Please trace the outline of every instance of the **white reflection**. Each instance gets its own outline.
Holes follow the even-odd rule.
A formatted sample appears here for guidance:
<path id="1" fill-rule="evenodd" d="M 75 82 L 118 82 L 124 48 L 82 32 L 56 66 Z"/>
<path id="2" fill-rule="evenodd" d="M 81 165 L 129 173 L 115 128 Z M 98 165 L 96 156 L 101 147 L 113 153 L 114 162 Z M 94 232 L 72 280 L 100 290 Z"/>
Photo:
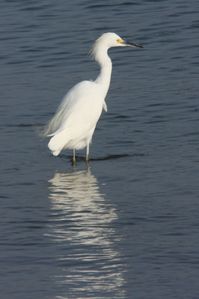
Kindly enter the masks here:
<path id="1" fill-rule="evenodd" d="M 62 291 L 57 298 L 79 298 L 82 296 L 87 296 L 92 295 L 92 298 L 99 296 L 103 297 L 109 295 L 114 298 L 123 298 L 124 294 L 123 288 L 124 282 L 122 273 L 123 269 L 119 253 L 116 248 L 116 244 L 119 238 L 114 229 L 113 221 L 118 218 L 115 209 L 108 203 L 100 192 L 96 178 L 91 174 L 90 169 L 86 171 L 76 171 L 69 173 L 56 173 L 50 181 L 49 191 L 50 191 L 49 197 L 51 202 L 51 222 L 49 235 L 56 244 L 57 256 L 57 261 L 60 266 L 62 272 L 55 276 L 56 283 L 61 286 Z"/>

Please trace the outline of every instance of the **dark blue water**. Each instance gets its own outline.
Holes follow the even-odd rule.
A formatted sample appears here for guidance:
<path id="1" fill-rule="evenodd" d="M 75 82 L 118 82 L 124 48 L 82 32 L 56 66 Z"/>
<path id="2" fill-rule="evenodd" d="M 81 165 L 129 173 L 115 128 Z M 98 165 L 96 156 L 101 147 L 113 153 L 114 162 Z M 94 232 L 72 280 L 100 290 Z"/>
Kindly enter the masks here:
<path id="1" fill-rule="evenodd" d="M 1 150 L 0 199 L 0 291 L 2 299 L 126 298 L 141 299 L 177 298 L 182 299 L 199 298 L 198 278 L 199 274 L 199 106 L 198 98 L 199 92 L 199 4 L 197 0 L 153 1 L 98 1 L 85 0 L 69 1 L 9 1 L 2 0 L 0 4 L 0 85 L 1 95 L 0 106 Z M 96 79 L 98 68 L 87 54 L 92 43 L 100 34 L 108 31 L 115 32 L 130 40 L 144 44 L 145 49 L 114 49 L 109 52 L 113 62 L 113 73 L 111 87 L 107 99 L 108 113 L 103 115 L 96 130 L 91 151 L 91 162 L 88 170 L 82 158 L 84 152 L 77 153 L 80 157 L 77 165 L 74 169 L 70 163 L 70 152 L 66 151 L 58 158 L 52 157 L 47 148 L 47 140 L 43 140 L 39 134 L 40 129 L 51 117 L 67 90 L 77 82 L 86 79 Z"/>

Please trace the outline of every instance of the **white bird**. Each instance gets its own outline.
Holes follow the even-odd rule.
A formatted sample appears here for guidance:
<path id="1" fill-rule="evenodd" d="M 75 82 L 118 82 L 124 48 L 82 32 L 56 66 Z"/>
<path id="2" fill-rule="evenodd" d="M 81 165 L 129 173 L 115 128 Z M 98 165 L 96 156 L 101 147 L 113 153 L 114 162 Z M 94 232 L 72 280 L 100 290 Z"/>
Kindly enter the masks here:
<path id="1" fill-rule="evenodd" d="M 100 72 L 95 81 L 83 81 L 77 84 L 67 92 L 54 116 L 48 124 L 45 131 L 45 135 L 51 138 L 48 144 L 48 147 L 54 156 L 58 156 L 63 149 L 73 149 L 73 163 L 76 163 L 75 150 L 86 148 L 86 162 L 89 158 L 89 148 L 95 128 L 103 109 L 107 112 L 107 108 L 105 100 L 110 84 L 112 68 L 112 63 L 107 50 L 112 47 L 122 47 L 126 46 L 142 48 L 144 46 L 133 43 L 129 43 L 116 34 L 114 33 L 103 33 L 95 42 L 91 51 L 93 57 L 100 67 Z"/>

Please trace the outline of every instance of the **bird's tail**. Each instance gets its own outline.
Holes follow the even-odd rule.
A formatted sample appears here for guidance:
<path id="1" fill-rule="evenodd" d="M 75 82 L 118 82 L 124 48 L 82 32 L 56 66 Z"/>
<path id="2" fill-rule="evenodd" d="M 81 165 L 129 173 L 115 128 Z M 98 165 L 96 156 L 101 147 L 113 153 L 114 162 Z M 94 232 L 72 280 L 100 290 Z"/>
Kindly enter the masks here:
<path id="1" fill-rule="evenodd" d="M 48 147 L 51 151 L 54 156 L 58 156 L 63 148 L 65 147 L 68 141 L 67 137 L 66 139 L 67 134 L 66 130 L 61 130 L 63 131 L 59 132 L 53 136 L 50 140 L 48 144 Z"/>

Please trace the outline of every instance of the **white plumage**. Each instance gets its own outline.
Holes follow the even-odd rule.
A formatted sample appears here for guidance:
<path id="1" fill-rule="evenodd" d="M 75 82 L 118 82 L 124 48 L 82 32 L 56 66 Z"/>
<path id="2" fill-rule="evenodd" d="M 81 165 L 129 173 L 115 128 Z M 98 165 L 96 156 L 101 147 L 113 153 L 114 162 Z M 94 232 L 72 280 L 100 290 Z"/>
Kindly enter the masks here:
<path id="1" fill-rule="evenodd" d="M 52 151 L 54 155 L 58 155 L 63 148 L 76 149 L 81 149 L 88 145 L 91 140 L 93 132 L 95 128 L 97 122 L 101 114 L 103 105 L 103 99 L 100 93 L 99 86 L 92 82 L 87 81 L 83 81 L 71 89 L 64 99 L 58 111 L 53 119 L 53 129 L 56 129 L 54 133 L 50 136 L 53 136 L 50 141 L 48 145 L 50 150 Z"/>
<path id="2" fill-rule="evenodd" d="M 101 37 L 96 40 L 92 49 L 92 54 L 94 58 L 100 65 L 100 73 L 95 81 L 83 81 L 71 88 L 62 101 L 56 113 L 45 129 L 45 135 L 51 137 L 48 146 L 54 156 L 58 156 L 63 149 L 73 149 L 73 162 L 75 162 L 75 150 L 77 149 L 87 148 L 86 155 L 86 160 L 88 160 L 89 154 L 89 147 L 95 128 L 103 109 L 107 112 L 107 107 L 105 102 L 105 98 L 109 88 L 111 76 L 112 66 L 111 60 L 108 54 L 108 48 L 113 47 L 122 46 L 143 47 L 136 44 L 130 44 L 126 42 L 114 33 L 104 33 Z"/>

